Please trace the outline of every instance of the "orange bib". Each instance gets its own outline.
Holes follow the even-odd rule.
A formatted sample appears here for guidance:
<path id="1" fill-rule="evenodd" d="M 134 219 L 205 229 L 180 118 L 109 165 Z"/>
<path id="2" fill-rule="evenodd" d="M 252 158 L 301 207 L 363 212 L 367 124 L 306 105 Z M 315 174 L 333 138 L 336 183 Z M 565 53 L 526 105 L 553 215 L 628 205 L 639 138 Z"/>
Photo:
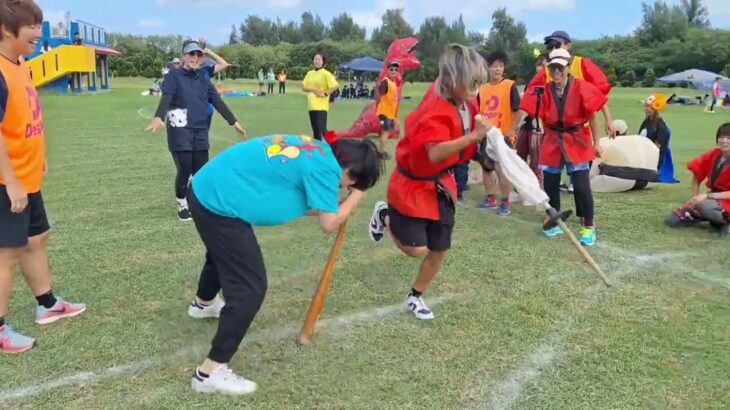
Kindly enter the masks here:
<path id="1" fill-rule="evenodd" d="M 515 81 L 505 79 L 496 85 L 488 84 L 483 85 L 479 91 L 480 109 L 481 114 L 491 121 L 496 126 L 501 130 L 504 135 L 512 139 L 514 137 L 508 134 L 511 130 L 513 123 L 511 104 L 511 91 Z"/>
<path id="2" fill-rule="evenodd" d="M 388 84 L 388 90 L 386 94 L 380 97 L 380 100 L 378 104 L 377 111 L 378 116 L 382 115 L 389 119 L 394 120 L 397 118 L 398 104 L 397 87 L 396 82 L 387 78 L 385 80 Z"/>
<path id="3" fill-rule="evenodd" d="M 44 126 L 40 101 L 39 97 L 32 83 L 29 69 L 22 57 L 18 65 L 3 57 L 0 57 L 0 70 L 7 84 L 8 92 L 5 114 L 0 127 L 9 156 L 13 172 L 28 193 L 38 193 L 41 189 L 44 170 L 45 156 Z M 5 184 L 4 179 L 0 175 L 0 184 Z"/>

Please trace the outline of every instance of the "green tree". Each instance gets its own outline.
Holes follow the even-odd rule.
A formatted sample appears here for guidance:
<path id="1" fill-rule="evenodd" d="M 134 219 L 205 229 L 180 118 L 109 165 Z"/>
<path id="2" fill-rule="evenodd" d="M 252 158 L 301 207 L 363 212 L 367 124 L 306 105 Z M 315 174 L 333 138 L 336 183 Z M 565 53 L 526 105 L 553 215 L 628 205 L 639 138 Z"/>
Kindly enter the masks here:
<path id="1" fill-rule="evenodd" d="M 403 16 L 403 9 L 388 9 L 382 17 L 382 23 L 380 27 L 374 29 L 371 37 L 371 41 L 374 46 L 381 49 L 386 50 L 394 40 L 401 38 L 413 36 L 415 30 L 405 20 Z"/>
<path id="2" fill-rule="evenodd" d="M 721 73 L 722 75 L 726 77 L 730 77 L 730 63 L 728 64 L 727 64 Z"/>
<path id="3" fill-rule="evenodd" d="M 643 45 L 647 46 L 667 41 L 673 38 L 677 38 L 684 39 L 689 26 L 686 13 L 679 7 L 675 6 L 671 7 L 662 1 L 656 0 L 653 5 L 642 3 L 642 10 L 643 14 L 642 23 L 635 31 L 637 37 Z"/>
<path id="4" fill-rule="evenodd" d="M 239 39 L 238 30 L 235 25 L 232 25 L 232 30 L 229 36 L 228 44 L 235 44 L 239 42 Z"/>
<path id="5" fill-rule="evenodd" d="M 242 42 L 256 46 L 263 45 L 273 45 L 278 43 L 277 33 L 273 22 L 269 19 L 263 19 L 254 15 L 249 15 L 240 27 Z"/>
<path id="6" fill-rule="evenodd" d="M 314 15 L 308 11 L 302 14 L 299 28 L 303 42 L 317 42 L 323 40 L 326 34 L 326 28 L 319 15 Z"/>
<path id="7" fill-rule="evenodd" d="M 655 86 L 656 80 L 656 75 L 655 71 L 651 68 L 650 68 L 646 70 L 642 84 L 642 86 L 650 88 Z"/>
<path id="8" fill-rule="evenodd" d="M 524 23 L 520 22 L 515 22 L 514 18 L 507 13 L 506 8 L 500 8 L 493 13 L 492 18 L 492 27 L 486 40 L 486 48 L 489 50 L 502 50 L 508 53 L 513 53 L 518 51 L 528 43 L 527 38 L 527 32 Z"/>
<path id="9" fill-rule="evenodd" d="M 618 83 L 617 80 L 617 75 L 615 67 L 611 66 L 605 71 L 605 73 L 607 78 L 609 82 L 612 86 L 614 86 Z"/>
<path id="10" fill-rule="evenodd" d="M 693 27 L 704 28 L 710 27 L 709 18 L 709 13 L 704 1 L 705 0 L 681 0 L 681 7 L 687 18 L 689 25 Z"/>
<path id="11" fill-rule="evenodd" d="M 276 26 L 277 26 L 278 38 L 282 42 L 293 44 L 297 44 L 302 42 L 302 34 L 298 24 L 293 21 L 289 21 L 285 24 L 278 20 Z"/>
<path id="12" fill-rule="evenodd" d="M 621 85 L 624 87 L 632 87 L 635 85 L 636 81 L 636 75 L 634 71 L 632 70 L 628 70 L 622 75 L 621 80 Z"/>
<path id="13" fill-rule="evenodd" d="M 366 34 L 366 30 L 355 23 L 351 16 L 345 12 L 332 19 L 328 32 L 328 38 L 337 41 L 361 41 L 365 39 Z"/>

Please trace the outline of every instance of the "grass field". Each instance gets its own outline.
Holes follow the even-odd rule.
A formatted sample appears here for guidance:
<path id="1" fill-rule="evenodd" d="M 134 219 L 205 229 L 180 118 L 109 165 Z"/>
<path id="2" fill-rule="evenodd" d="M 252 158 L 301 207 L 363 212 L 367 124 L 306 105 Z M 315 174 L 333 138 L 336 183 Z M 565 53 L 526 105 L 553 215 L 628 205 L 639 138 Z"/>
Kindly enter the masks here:
<path id="1" fill-rule="evenodd" d="M 706 116 L 700 107 L 669 107 L 665 116 L 673 131 L 672 148 L 682 184 L 631 193 L 596 195 L 599 244 L 591 251 L 615 285 L 605 290 L 563 236 L 550 241 L 539 234 L 540 213 L 520 206 L 507 218 L 477 211 L 473 206 L 483 193 L 475 188 L 465 194 L 471 206 L 458 208 L 453 250 L 426 298 L 437 316 L 433 322 L 421 322 L 400 308 L 419 264 L 401 255 L 390 242 L 374 247 L 365 234 L 372 204 L 384 196 L 387 178 L 370 193 L 351 223 L 314 348 L 299 348 L 295 338 L 335 236 L 322 235 L 314 220 L 304 219 L 283 227 L 257 230 L 269 272 L 269 295 L 231 367 L 260 384 L 258 393 L 238 399 L 197 395 L 190 390 L 190 374 L 206 354 L 217 322 L 193 320 L 185 314 L 202 265 L 203 249 L 193 225 L 177 222 L 172 184 L 175 171 L 163 135 L 142 133 L 159 99 L 139 96 L 150 81 L 117 79 L 111 93 L 88 96 L 43 96 L 50 169 L 44 193 L 53 229 L 51 255 L 57 294 L 89 304 L 88 312 L 80 318 L 41 328 L 33 324 L 35 301 L 18 275 L 8 320 L 20 331 L 39 339 L 39 347 L 24 355 L 0 357 L 0 408 L 69 409 L 131 408 L 372 409 L 726 409 L 730 408 L 730 242 L 720 240 L 709 229 L 670 230 L 661 223 L 666 213 L 689 197 L 688 160 L 714 145 L 715 128 L 730 117 L 730 110 Z M 252 135 L 310 132 L 304 96 L 290 83 L 290 96 L 227 100 Z M 615 117 L 625 119 L 635 132 L 643 116 L 640 101 L 650 90 L 617 90 L 610 101 Z M 349 128 L 364 102 L 335 104 L 330 115 L 330 129 Z M 213 153 L 219 152 L 238 137 L 218 116 L 212 130 Z M 403 113 L 414 109 L 426 86 L 407 84 Z M 253 90 L 254 85 L 237 83 L 228 88 Z"/>

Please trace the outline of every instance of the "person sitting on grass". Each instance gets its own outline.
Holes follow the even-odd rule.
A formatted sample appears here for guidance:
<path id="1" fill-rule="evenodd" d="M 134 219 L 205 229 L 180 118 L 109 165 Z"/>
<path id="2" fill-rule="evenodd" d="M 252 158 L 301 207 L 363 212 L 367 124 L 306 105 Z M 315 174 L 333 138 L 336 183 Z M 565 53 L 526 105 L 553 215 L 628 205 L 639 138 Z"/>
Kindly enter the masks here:
<path id="1" fill-rule="evenodd" d="M 716 135 L 716 142 L 718 146 L 691 161 L 687 167 L 694 175 L 692 186 L 692 198 L 685 204 L 671 213 L 665 220 L 666 224 L 671 227 L 693 226 L 701 222 L 708 222 L 714 227 L 720 229 L 720 235 L 726 238 L 730 238 L 730 123 L 725 123 L 718 128 Z M 700 186 L 705 180 L 709 193 L 700 194 Z"/>
<path id="2" fill-rule="evenodd" d="M 206 359 L 194 372 L 191 381 L 192 387 L 196 392 L 238 395 L 252 393 L 258 387 L 255 383 L 233 373 L 228 365 L 262 304 L 267 290 L 267 274 L 261 250 L 253 227 L 282 225 L 306 215 L 317 216 L 320 228 L 327 233 L 335 232 L 351 215 L 363 198 L 365 191 L 373 187 L 381 177 L 383 163 L 373 141 L 357 139 L 342 139 L 330 145 L 305 136 L 277 135 L 253 139 L 228 148 L 209 162 L 193 177 L 188 199 L 194 222 L 206 250 L 204 266 L 200 275 L 196 296 L 189 307 L 188 314 L 196 319 L 219 318 L 217 331 Z M 340 204 L 340 188 L 348 188 L 350 192 L 346 199 Z M 225 303 L 215 296 L 222 291 Z"/>

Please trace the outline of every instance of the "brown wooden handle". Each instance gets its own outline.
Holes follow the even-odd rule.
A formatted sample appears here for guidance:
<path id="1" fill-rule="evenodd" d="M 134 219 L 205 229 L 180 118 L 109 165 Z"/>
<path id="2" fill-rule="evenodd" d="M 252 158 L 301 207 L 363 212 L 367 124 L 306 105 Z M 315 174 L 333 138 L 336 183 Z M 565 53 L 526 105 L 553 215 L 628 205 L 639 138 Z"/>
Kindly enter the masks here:
<path id="1" fill-rule="evenodd" d="M 344 243 L 347 226 L 349 219 L 340 225 L 328 259 L 318 286 L 315 292 L 300 333 L 299 338 L 300 344 L 305 345 L 309 345 L 313 344 L 312 338 L 317 320 L 323 309 L 325 300 L 329 289 L 338 257 Z"/>
<path id="2" fill-rule="evenodd" d="M 558 219 L 557 222 L 558 224 L 567 235 L 568 237 L 579 252 L 606 286 L 607 287 L 611 287 L 611 283 L 604 273 L 600 267 L 591 256 L 570 230 L 562 219 Z"/>

